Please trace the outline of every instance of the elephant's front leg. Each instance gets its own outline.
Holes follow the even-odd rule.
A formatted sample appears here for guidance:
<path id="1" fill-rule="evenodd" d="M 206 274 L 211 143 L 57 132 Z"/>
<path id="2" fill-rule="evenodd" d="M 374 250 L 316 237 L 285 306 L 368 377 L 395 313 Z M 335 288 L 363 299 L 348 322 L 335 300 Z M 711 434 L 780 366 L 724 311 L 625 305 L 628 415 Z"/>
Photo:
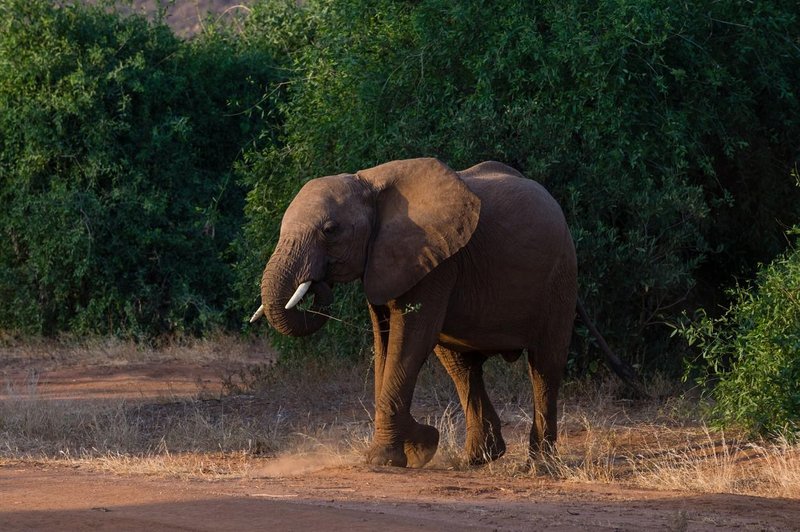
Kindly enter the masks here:
<path id="1" fill-rule="evenodd" d="M 387 304 L 389 312 L 389 332 L 386 344 L 386 357 L 382 365 L 382 378 L 376 374 L 375 434 L 373 443 L 367 452 L 367 461 L 372 464 L 400 466 L 421 467 L 432 459 L 438 446 L 439 434 L 434 427 L 417 423 L 410 411 L 415 386 L 419 370 L 436 343 L 444 318 L 446 304 L 432 293 L 428 293 L 418 299 L 414 297 L 415 289 L 406 296 Z M 376 373 L 380 365 L 376 360 Z"/>
<path id="2" fill-rule="evenodd" d="M 438 446 L 439 432 L 433 427 L 417 423 L 410 412 L 414 389 L 420 368 L 435 344 L 436 334 L 420 324 L 412 323 L 421 321 L 393 310 L 390 320 L 390 330 L 386 356 L 383 362 L 383 379 L 376 379 L 375 432 L 373 444 L 367 453 L 367 462 L 378 465 L 421 467 L 433 457 Z M 380 368 L 376 362 L 376 371 Z"/>
<path id="3" fill-rule="evenodd" d="M 374 391 L 375 405 L 379 402 L 382 389 L 384 372 L 388 346 L 389 326 L 389 320 L 390 314 L 387 306 L 378 306 L 369 304 L 369 311 L 372 324 L 374 340 Z"/>

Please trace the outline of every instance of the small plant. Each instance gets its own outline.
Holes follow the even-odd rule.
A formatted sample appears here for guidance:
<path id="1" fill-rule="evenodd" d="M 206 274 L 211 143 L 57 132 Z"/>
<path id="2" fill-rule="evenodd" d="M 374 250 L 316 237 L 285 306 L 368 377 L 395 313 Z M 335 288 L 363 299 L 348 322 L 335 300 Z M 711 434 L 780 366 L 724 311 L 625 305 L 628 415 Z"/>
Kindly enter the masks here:
<path id="1" fill-rule="evenodd" d="M 403 311 L 403 315 L 407 314 L 419 312 L 421 308 L 421 303 L 418 303 L 414 304 L 408 303 L 405 307 Z"/>
<path id="2" fill-rule="evenodd" d="M 692 324 L 685 324 L 677 329 L 700 353 L 699 358 L 688 365 L 687 376 L 695 371 L 697 382 L 706 389 L 713 400 L 712 412 L 719 422 L 739 424 L 754 433 L 767 434 L 783 434 L 792 439 L 800 437 L 800 249 L 795 248 L 761 269 L 753 286 L 738 287 L 731 291 L 734 302 L 719 318 L 711 318 L 701 310 Z M 796 228 L 794 234 L 800 233 Z"/>

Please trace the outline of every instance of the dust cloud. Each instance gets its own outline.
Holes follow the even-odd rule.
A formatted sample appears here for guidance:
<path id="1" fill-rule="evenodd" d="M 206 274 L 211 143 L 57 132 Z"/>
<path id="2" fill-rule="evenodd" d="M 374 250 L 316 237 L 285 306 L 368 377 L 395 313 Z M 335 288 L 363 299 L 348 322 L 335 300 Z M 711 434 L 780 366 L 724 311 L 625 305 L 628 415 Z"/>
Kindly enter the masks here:
<path id="1" fill-rule="evenodd" d="M 276 457 L 264 465 L 252 467 L 251 476 L 255 478 L 261 477 L 274 478 L 298 475 L 321 470 L 331 467 L 338 467 L 355 464 L 356 460 L 343 456 L 330 453 L 305 453 L 301 454 L 288 454 Z"/>

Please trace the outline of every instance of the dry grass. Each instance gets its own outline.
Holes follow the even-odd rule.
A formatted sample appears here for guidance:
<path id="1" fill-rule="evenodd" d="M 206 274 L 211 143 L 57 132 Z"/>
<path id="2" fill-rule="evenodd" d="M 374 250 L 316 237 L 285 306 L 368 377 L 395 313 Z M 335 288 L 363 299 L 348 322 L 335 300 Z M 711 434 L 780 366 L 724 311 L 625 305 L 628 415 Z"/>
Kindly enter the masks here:
<path id="1" fill-rule="evenodd" d="M 233 365 L 239 365 L 243 362 L 255 363 L 259 361 L 270 362 L 276 357 L 265 339 L 255 338 L 244 340 L 226 335 L 220 335 L 201 340 L 193 339 L 182 340 L 178 339 L 155 347 L 109 337 L 76 339 L 69 337 L 58 339 L 22 339 L 4 334 L 0 330 L 0 371 L 12 367 L 24 367 L 42 371 L 73 366 L 104 366 L 115 367 L 142 364 L 155 364 L 167 361 L 181 361 L 198 365 L 229 362 Z"/>
<path id="2" fill-rule="evenodd" d="M 115 473 L 204 478 L 279 476 L 333 466 L 359 463 L 371 438 L 372 382 L 370 368 L 362 364 L 344 364 L 335 360 L 313 359 L 286 365 L 257 364 L 225 375 L 230 395 L 214 399 L 194 398 L 182 400 L 74 402 L 45 401 L 38 397 L 35 382 L 22 389 L 8 391 L 0 405 L 0 460 L 55 460 Z M 486 376 L 502 421 L 509 452 L 502 459 L 482 467 L 485 474 L 503 477 L 537 476 L 568 482 L 619 483 L 640 487 L 706 493 L 729 493 L 800 498 L 800 446 L 784 441 L 745 440 L 740 434 L 711 430 L 700 421 L 696 400 L 686 399 L 667 380 L 653 379 L 649 385 L 659 401 L 628 401 L 616 381 L 566 383 L 562 394 L 559 443 L 555 455 L 528 468 L 527 445 L 530 423 L 530 386 L 520 363 L 509 365 L 500 362 L 487 365 Z M 111 365 L 178 357 L 218 359 L 222 356 L 249 358 L 262 347 L 228 340 L 151 352 L 110 344 L 53 349 L 43 344 L 16 349 L 17 362 L 48 364 L 55 360 L 73 364 L 86 359 Z M 438 428 L 441 434 L 439 452 L 428 467 L 461 470 L 469 469 L 463 458 L 464 418 L 451 382 L 434 358 L 420 374 L 414 409 L 417 418 Z"/>
<path id="3" fill-rule="evenodd" d="M 500 391 L 495 403 L 503 406 L 499 410 L 508 447 L 507 453 L 502 459 L 482 467 L 490 474 L 502 476 L 543 476 L 567 482 L 590 483 L 621 483 L 635 487 L 701 493 L 729 493 L 777 497 L 800 498 L 800 446 L 781 439 L 774 441 L 745 439 L 741 434 L 712 430 L 701 421 L 697 398 L 683 396 L 675 384 L 656 375 L 647 385 L 656 400 L 635 402 L 624 398 L 624 391 L 616 379 L 599 382 L 573 382 L 565 384 L 560 410 L 559 441 L 555 455 L 529 468 L 527 461 L 528 434 L 531 426 L 529 385 L 524 377 L 506 372 L 507 367 L 491 368 L 487 376 L 491 390 Z M 454 398 L 438 414 L 426 416 L 425 421 L 440 430 L 440 448 L 431 466 L 452 469 L 469 469 L 461 453 L 464 431 L 463 413 Z M 439 398 L 448 385 L 429 375 L 427 383 L 437 385 Z"/>
<path id="4" fill-rule="evenodd" d="M 727 440 L 724 433 L 714 433 L 707 429 L 702 429 L 697 440 L 682 447 L 664 446 L 630 459 L 635 469 L 633 476 L 636 484 L 643 487 L 707 493 L 731 493 L 779 497 L 800 498 L 800 448 L 782 439 L 775 441 L 748 442 L 735 439 L 731 441 Z"/>

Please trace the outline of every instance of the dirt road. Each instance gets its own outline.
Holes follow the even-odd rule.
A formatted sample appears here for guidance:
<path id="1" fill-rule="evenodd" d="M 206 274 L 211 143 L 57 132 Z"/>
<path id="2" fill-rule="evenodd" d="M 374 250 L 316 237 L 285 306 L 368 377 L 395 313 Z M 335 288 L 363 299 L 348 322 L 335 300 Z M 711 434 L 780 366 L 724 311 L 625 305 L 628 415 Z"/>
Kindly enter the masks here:
<path id="1" fill-rule="evenodd" d="M 550 482 L 531 483 L 530 479 L 497 481 L 479 471 L 461 472 L 426 470 L 406 470 L 360 467 L 334 468 L 279 478 L 248 478 L 219 481 L 189 481 L 117 476 L 60 467 L 56 468 L 17 463 L 0 467 L 0 530 L 286 530 L 584 530 L 796 530 L 800 525 L 800 505 L 796 501 L 725 495 L 689 496 L 677 493 L 634 490 L 610 486 L 568 485 Z"/>

